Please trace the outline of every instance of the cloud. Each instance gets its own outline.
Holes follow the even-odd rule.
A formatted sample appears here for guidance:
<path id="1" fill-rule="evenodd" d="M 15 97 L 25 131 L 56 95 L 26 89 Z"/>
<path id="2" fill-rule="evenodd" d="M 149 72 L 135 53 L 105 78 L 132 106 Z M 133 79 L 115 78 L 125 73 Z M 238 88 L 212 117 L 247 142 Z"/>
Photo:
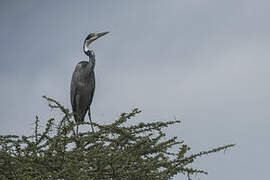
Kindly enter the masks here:
<path id="1" fill-rule="evenodd" d="M 97 85 L 92 109 L 95 120 L 104 123 L 111 122 L 122 112 L 138 106 L 144 113 L 137 117 L 136 121 L 171 120 L 175 116 L 182 121 L 182 126 L 171 128 L 169 134 L 183 137 L 196 151 L 209 148 L 222 143 L 237 143 L 237 148 L 228 153 L 218 155 L 199 161 L 196 165 L 210 171 L 210 175 L 201 177 L 201 179 L 255 179 L 259 173 L 263 179 L 266 175 L 267 160 L 264 155 L 269 147 L 268 139 L 269 116 L 269 87 L 268 83 L 269 71 L 269 25 L 268 21 L 269 13 L 266 9 L 269 5 L 269 1 L 222 1 L 187 1 L 146 1 L 131 1 L 96 2 L 84 1 L 67 3 L 63 1 L 26 2 L 22 3 L 1 2 L 0 21 L 1 28 L 0 41 L 0 94 L 1 134 L 13 133 L 17 134 L 30 133 L 35 114 L 40 115 L 43 121 L 52 116 L 58 115 L 48 109 L 40 96 L 45 95 L 54 97 L 69 108 L 69 87 L 72 73 L 77 62 L 87 60 L 82 51 L 82 43 L 86 35 L 90 32 L 110 31 L 111 33 L 94 43 L 93 47 L 97 58 L 96 73 Z"/>

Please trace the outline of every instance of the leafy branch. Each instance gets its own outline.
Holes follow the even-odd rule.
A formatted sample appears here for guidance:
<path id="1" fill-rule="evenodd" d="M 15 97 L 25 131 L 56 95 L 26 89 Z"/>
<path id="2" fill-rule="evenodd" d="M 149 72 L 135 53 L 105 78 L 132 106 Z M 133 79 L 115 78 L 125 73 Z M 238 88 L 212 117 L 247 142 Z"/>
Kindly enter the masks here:
<path id="1" fill-rule="evenodd" d="M 35 124 L 33 135 L 29 136 L 20 136 L 12 135 L 0 136 L 0 179 L 102 179 L 106 180 L 113 179 L 123 179 L 127 180 L 146 179 L 162 180 L 171 178 L 175 175 L 179 173 L 187 175 L 188 179 L 194 174 L 208 174 L 203 170 L 190 167 L 195 159 L 213 153 L 226 150 L 235 145 L 233 144 L 225 145 L 209 150 L 196 153 L 189 155 L 190 147 L 176 137 L 169 138 L 168 140 L 164 140 L 165 134 L 163 129 L 180 123 L 180 121 L 157 122 L 145 123 L 142 122 L 136 125 L 127 125 L 125 124 L 142 111 L 135 109 L 128 113 L 122 113 L 119 119 L 112 123 L 105 125 L 93 123 L 97 130 L 96 132 L 89 131 L 76 134 L 75 129 L 77 125 L 72 120 L 72 113 L 57 101 L 44 95 L 43 97 L 48 103 L 49 107 L 58 110 L 63 114 L 63 118 L 56 124 L 53 118 L 49 119 L 46 124 L 45 128 L 42 132 L 39 127 L 40 120 L 36 115 Z M 84 121 L 81 125 L 91 128 L 91 124 Z M 178 152 L 172 152 L 173 147 L 178 147 Z"/>

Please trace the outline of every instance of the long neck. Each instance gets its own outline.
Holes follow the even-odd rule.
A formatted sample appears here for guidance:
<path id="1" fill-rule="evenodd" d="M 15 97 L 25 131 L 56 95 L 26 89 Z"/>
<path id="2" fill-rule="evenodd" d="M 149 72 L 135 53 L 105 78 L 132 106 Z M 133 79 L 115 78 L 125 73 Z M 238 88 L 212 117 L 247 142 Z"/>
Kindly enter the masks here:
<path id="1" fill-rule="evenodd" d="M 95 55 L 93 51 L 91 50 L 89 50 L 87 54 L 89 58 L 89 63 L 90 65 L 94 70 L 95 66 Z"/>
<path id="2" fill-rule="evenodd" d="M 83 46 L 83 50 L 85 54 L 89 56 L 88 53 L 90 50 L 88 46 L 89 46 L 90 42 L 89 40 L 85 40 Z"/>
<path id="3" fill-rule="evenodd" d="M 89 57 L 89 64 L 92 69 L 94 69 L 95 65 L 95 56 L 94 51 L 89 49 L 90 40 L 85 40 L 84 44 L 83 45 L 83 50 L 85 54 Z"/>

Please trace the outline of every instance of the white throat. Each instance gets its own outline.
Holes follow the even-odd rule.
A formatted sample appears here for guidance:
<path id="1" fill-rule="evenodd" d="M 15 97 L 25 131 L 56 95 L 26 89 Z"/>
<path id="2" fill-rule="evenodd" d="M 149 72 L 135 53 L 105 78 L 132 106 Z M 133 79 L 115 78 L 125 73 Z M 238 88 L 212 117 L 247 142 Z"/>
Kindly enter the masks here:
<path id="1" fill-rule="evenodd" d="M 91 41 L 90 40 L 86 40 L 83 47 L 85 53 L 86 52 L 89 50 L 89 47 L 88 47 Z"/>

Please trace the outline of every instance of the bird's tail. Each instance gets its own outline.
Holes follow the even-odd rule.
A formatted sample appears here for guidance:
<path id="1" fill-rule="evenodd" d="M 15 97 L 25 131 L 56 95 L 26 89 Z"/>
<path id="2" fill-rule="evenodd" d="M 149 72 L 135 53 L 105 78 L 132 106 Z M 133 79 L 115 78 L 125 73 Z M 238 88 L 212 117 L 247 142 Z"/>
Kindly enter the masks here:
<path id="1" fill-rule="evenodd" d="M 84 116 L 81 116 L 80 113 L 74 112 L 73 111 L 74 118 L 76 123 L 79 123 L 84 121 Z"/>

